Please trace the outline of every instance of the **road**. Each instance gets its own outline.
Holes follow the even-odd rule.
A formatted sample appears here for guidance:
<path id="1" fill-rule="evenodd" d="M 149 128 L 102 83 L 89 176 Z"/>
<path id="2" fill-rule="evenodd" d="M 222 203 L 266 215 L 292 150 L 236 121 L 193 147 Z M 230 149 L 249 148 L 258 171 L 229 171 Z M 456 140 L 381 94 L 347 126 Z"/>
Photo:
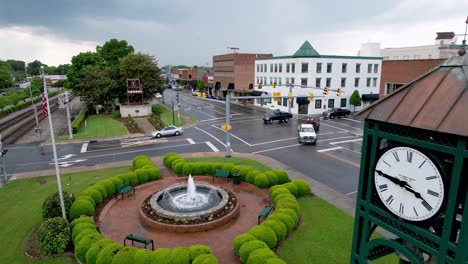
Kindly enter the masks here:
<path id="1" fill-rule="evenodd" d="M 363 122 L 347 118 L 341 118 L 330 120 L 321 120 L 320 130 L 318 134 L 318 141 L 316 145 L 303 145 L 298 143 L 297 134 L 298 120 L 293 119 L 286 123 L 274 123 L 266 126 L 261 119 L 263 115 L 262 111 L 245 108 L 241 105 L 231 104 L 231 123 L 233 128 L 231 132 L 231 148 L 234 152 L 257 153 L 276 159 L 289 166 L 317 180 L 341 193 L 354 198 L 357 192 L 363 128 Z M 211 99 L 203 99 L 184 92 L 179 92 L 179 101 L 181 110 L 198 119 L 198 123 L 193 127 L 187 128 L 181 136 L 152 139 L 148 137 L 117 140 L 102 142 L 93 142 L 70 144 L 61 144 L 57 146 L 59 159 L 61 167 L 87 166 L 131 159 L 137 155 L 161 156 L 168 152 L 188 153 L 193 152 L 222 152 L 226 150 L 225 138 L 227 134 L 219 128 L 225 121 L 225 102 Z M 5 158 L 6 170 L 8 174 L 49 169 L 54 169 L 52 150 L 50 146 L 39 146 L 32 144 L 18 144 L 7 146 L 9 152 Z M 176 99 L 176 92 L 169 90 L 164 93 L 166 103 Z"/>

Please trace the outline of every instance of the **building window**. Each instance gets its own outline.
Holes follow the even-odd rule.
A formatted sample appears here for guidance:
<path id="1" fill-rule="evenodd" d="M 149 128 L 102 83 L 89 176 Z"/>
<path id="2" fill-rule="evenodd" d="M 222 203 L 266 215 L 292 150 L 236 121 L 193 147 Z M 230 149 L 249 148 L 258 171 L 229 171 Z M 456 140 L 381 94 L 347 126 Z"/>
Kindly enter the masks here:
<path id="1" fill-rule="evenodd" d="M 322 71 L 322 63 L 317 63 L 316 66 L 316 73 L 321 73 Z"/>
<path id="2" fill-rule="evenodd" d="M 264 64 L 264 72 L 267 72 L 267 64 Z"/>
<path id="3" fill-rule="evenodd" d="M 274 64 L 274 68 L 275 72 L 278 72 L 278 64 Z"/>
<path id="4" fill-rule="evenodd" d="M 342 66 L 342 73 L 346 73 L 347 71 L 347 63 L 343 63 Z"/>
<path id="5" fill-rule="evenodd" d="M 361 78 L 355 78 L 354 87 L 358 87 L 359 85 L 359 79 Z"/>
<path id="6" fill-rule="evenodd" d="M 295 63 L 291 63 L 291 73 L 295 73 Z"/>
<path id="7" fill-rule="evenodd" d="M 316 87 L 321 87 L 321 78 L 316 78 L 315 88 Z"/>
<path id="8" fill-rule="evenodd" d="M 334 106 L 334 99 L 328 99 L 328 108 L 333 108 Z"/>
<path id="9" fill-rule="evenodd" d="M 372 86 L 375 87 L 376 87 L 377 82 L 377 78 L 373 78 Z"/>
<path id="10" fill-rule="evenodd" d="M 326 87 L 330 87 L 331 85 L 331 78 L 326 78 Z"/>
<path id="11" fill-rule="evenodd" d="M 317 99 L 316 101 L 315 99 L 315 109 L 321 109 L 322 105 L 322 100 L 321 99 Z"/>
<path id="12" fill-rule="evenodd" d="M 356 63 L 356 73 L 360 73 L 361 65 L 359 62 L 357 65 Z"/>
<path id="13" fill-rule="evenodd" d="M 270 84 L 271 86 L 273 82 L 273 78 L 271 77 L 269 77 Z"/>
<path id="14" fill-rule="evenodd" d="M 287 63 L 286 66 L 286 73 L 289 73 L 290 71 L 290 63 Z"/>
<path id="15" fill-rule="evenodd" d="M 346 100 L 347 102 L 346 98 L 342 98 L 340 102 L 340 107 L 346 107 Z"/>
<path id="16" fill-rule="evenodd" d="M 307 85 L 307 78 L 301 78 L 301 85 L 302 87 L 306 87 Z"/>
<path id="17" fill-rule="evenodd" d="M 291 84 L 295 84 L 295 78 L 291 78 Z"/>
<path id="18" fill-rule="evenodd" d="M 256 71 L 259 72 L 260 72 L 260 67 L 259 66 L 261 65 L 257 64 L 256 67 Z"/>
<path id="19" fill-rule="evenodd" d="M 274 83 L 278 84 L 277 79 L 277 77 L 274 77 L 273 80 Z"/>
<path id="20" fill-rule="evenodd" d="M 273 64 L 270 64 L 270 72 L 273 73 Z"/>
<path id="21" fill-rule="evenodd" d="M 403 86 L 405 84 L 390 83 L 386 83 L 386 94 L 389 94 L 394 91 Z"/>
<path id="22" fill-rule="evenodd" d="M 279 66 L 279 71 L 281 74 L 282 70 L 282 63 L 280 63 Z"/>
<path id="23" fill-rule="evenodd" d="M 341 87 L 346 87 L 346 78 L 341 78 Z"/>
<path id="24" fill-rule="evenodd" d="M 283 107 L 284 105 L 286 107 L 288 102 L 287 99 L 288 98 L 282 98 L 283 103 Z"/>
<path id="25" fill-rule="evenodd" d="M 259 77 L 256 77 L 256 82 L 258 85 L 259 81 Z"/>
<path id="26" fill-rule="evenodd" d="M 366 85 L 366 87 L 370 87 L 371 85 L 371 78 L 367 78 Z"/>
<path id="27" fill-rule="evenodd" d="M 288 85 L 290 83 L 290 79 L 288 78 L 286 78 L 286 84 Z"/>
<path id="28" fill-rule="evenodd" d="M 372 73 L 372 64 L 368 64 L 368 71 L 366 72 L 371 73 Z"/>
<path id="29" fill-rule="evenodd" d="M 278 85 L 281 85 L 282 83 L 282 79 L 280 76 L 278 79 Z M 281 64 L 280 63 L 280 65 L 281 65 Z"/>
<path id="30" fill-rule="evenodd" d="M 331 73 L 332 71 L 332 63 L 327 63 L 327 73 Z"/>
<path id="31" fill-rule="evenodd" d="M 267 82 L 267 78 L 265 76 L 264 79 L 263 84 L 266 84 Z"/>
<path id="32" fill-rule="evenodd" d="M 374 73 L 378 73 L 378 67 L 379 65 L 378 64 L 374 64 Z"/>
<path id="33" fill-rule="evenodd" d="M 302 63 L 301 66 L 301 72 L 304 73 L 308 73 L 308 63 Z"/>

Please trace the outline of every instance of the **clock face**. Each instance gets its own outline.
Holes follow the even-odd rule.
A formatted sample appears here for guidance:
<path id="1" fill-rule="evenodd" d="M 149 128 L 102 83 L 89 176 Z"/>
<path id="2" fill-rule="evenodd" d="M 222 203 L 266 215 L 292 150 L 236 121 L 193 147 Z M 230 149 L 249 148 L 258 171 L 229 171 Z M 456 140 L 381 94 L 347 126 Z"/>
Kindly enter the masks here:
<path id="1" fill-rule="evenodd" d="M 443 204 L 444 196 L 444 186 L 443 179 L 439 170 L 431 159 L 421 152 L 412 148 L 406 147 L 396 147 L 388 150 L 378 159 L 374 172 L 374 180 L 376 191 L 383 204 L 395 215 L 401 218 L 411 221 L 421 221 L 429 219 L 437 213 Z"/>

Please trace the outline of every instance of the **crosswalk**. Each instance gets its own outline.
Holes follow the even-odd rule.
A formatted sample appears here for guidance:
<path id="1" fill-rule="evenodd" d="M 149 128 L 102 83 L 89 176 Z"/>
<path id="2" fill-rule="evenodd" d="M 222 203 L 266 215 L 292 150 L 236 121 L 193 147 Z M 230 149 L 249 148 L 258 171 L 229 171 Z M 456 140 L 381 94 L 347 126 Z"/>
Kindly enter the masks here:
<path id="1" fill-rule="evenodd" d="M 122 147 L 134 146 L 138 145 L 149 144 L 157 143 L 168 142 L 168 140 L 163 138 L 164 139 L 156 139 L 149 137 L 137 137 L 139 138 L 123 139 L 121 140 L 120 145 Z"/>

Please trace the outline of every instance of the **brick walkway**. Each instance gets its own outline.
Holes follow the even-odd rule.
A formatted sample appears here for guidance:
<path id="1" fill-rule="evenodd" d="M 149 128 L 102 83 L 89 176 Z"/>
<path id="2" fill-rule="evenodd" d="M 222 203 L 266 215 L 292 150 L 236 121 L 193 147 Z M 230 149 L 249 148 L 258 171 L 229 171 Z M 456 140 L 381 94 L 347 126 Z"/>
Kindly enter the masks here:
<path id="1" fill-rule="evenodd" d="M 148 120 L 147 118 L 135 118 L 135 120 L 138 125 L 143 131 L 145 135 L 150 136 L 155 130 L 155 129 Z"/>

